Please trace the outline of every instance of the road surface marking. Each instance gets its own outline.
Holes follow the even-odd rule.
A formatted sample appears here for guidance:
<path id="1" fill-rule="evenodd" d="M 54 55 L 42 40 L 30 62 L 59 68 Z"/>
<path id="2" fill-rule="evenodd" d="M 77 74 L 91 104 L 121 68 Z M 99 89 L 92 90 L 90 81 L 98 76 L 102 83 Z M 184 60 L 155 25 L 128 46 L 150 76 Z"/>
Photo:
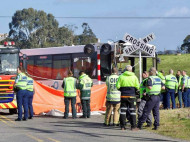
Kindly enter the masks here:
<path id="1" fill-rule="evenodd" d="M 31 138 L 37 141 L 38 142 L 43 142 L 45 141 L 41 139 L 37 139 L 39 138 L 33 136 L 29 134 L 24 134 Z"/>
<path id="2" fill-rule="evenodd" d="M 50 138 L 46 138 L 49 140 L 56 142 L 60 142 L 60 141 Z"/>
<path id="3" fill-rule="evenodd" d="M 16 124 L 16 123 L 5 116 L 1 115 L 0 116 L 0 117 L 4 118 L 14 124 Z"/>
<path id="4" fill-rule="evenodd" d="M 1 121 L 9 126 L 12 126 L 4 120 L 0 118 L 0 122 Z"/>

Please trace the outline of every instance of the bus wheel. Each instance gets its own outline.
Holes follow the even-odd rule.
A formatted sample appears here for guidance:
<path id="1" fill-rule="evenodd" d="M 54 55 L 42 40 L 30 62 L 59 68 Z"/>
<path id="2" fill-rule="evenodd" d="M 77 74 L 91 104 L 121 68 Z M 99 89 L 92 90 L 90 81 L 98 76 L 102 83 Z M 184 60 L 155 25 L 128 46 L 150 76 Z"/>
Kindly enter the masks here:
<path id="1" fill-rule="evenodd" d="M 9 109 L 9 113 L 12 114 L 17 114 L 17 109 Z"/>

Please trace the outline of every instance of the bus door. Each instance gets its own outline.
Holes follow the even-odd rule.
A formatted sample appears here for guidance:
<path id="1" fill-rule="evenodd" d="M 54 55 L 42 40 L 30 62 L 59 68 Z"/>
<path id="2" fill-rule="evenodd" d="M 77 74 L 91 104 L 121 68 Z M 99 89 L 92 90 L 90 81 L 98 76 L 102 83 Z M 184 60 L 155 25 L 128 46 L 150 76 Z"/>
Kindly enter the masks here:
<path id="1" fill-rule="evenodd" d="M 91 58 L 89 57 L 74 57 L 73 60 L 73 70 L 74 76 L 78 78 L 79 76 L 79 72 L 82 71 L 83 71 L 91 77 L 92 75 L 92 71 L 93 73 L 92 69 L 92 65 Z"/>

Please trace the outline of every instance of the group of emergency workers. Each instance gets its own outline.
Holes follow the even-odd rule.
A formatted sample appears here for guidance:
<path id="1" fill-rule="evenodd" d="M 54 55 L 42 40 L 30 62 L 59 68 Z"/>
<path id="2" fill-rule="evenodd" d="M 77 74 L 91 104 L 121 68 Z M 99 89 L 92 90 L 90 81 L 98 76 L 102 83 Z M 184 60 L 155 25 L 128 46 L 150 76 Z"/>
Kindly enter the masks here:
<path id="1" fill-rule="evenodd" d="M 64 117 L 62 118 L 66 119 L 68 118 L 69 108 L 69 103 L 71 100 L 72 114 L 72 118 L 75 119 L 77 118 L 76 107 L 76 101 L 77 89 L 81 90 L 80 91 L 80 97 L 82 106 L 83 114 L 80 118 L 90 118 L 90 102 L 91 88 L 93 85 L 92 79 L 83 71 L 80 71 L 79 73 L 79 77 L 77 81 L 77 79 L 73 77 L 73 75 L 72 71 L 68 71 L 68 77 L 65 78 L 64 77 L 62 86 L 64 90 L 64 96 L 65 108 Z"/>
<path id="2" fill-rule="evenodd" d="M 171 68 L 169 71 L 169 75 L 164 76 L 164 71 L 157 72 L 157 71 L 154 67 L 150 68 L 149 72 L 143 72 L 142 76 L 143 80 L 140 85 L 137 77 L 132 71 L 132 66 L 127 65 L 124 72 L 119 76 L 117 68 L 113 67 L 111 75 L 107 77 L 106 82 L 107 87 L 106 106 L 106 111 L 104 125 L 106 126 L 110 126 L 111 120 L 112 110 L 113 112 L 113 126 L 120 126 L 122 131 L 126 129 L 126 118 L 128 119 L 131 125 L 131 130 L 136 131 L 142 128 L 143 123 L 147 123 L 147 127 L 152 127 L 152 117 L 151 110 L 154 118 L 154 130 L 158 129 L 160 119 L 159 116 L 159 112 L 160 102 L 163 103 L 164 109 L 170 109 L 170 96 L 172 103 L 172 109 L 176 108 L 175 97 L 178 96 L 180 107 L 182 107 L 182 99 L 185 107 L 190 107 L 190 77 L 186 75 L 186 71 L 182 71 L 182 75 L 179 69 L 175 77 L 173 74 L 173 70 Z M 82 107 L 83 115 L 79 118 L 90 118 L 90 104 L 91 88 L 93 85 L 93 81 L 84 71 L 80 71 L 78 80 L 74 77 L 72 71 L 68 71 L 68 77 L 64 78 L 62 86 L 64 90 L 64 100 L 65 106 L 64 119 L 68 119 L 69 107 L 69 103 L 71 100 L 72 114 L 72 118 L 75 119 L 77 118 L 76 107 L 76 101 L 77 89 L 81 90 L 80 91 L 80 96 Z M 16 98 L 17 98 L 18 114 L 18 118 L 14 121 L 19 121 L 23 120 L 32 119 L 33 115 L 33 110 L 32 103 L 34 91 L 33 84 L 33 79 L 26 75 L 20 66 L 18 69 L 18 74 L 15 81 L 14 87 L 17 93 Z M 137 101 L 136 95 L 139 91 L 141 101 L 138 105 L 138 122 L 136 122 L 136 111 Z M 24 108 L 24 116 L 22 119 L 22 105 Z M 28 109 L 29 111 L 29 118 L 28 115 Z"/>
<path id="3" fill-rule="evenodd" d="M 175 109 L 176 107 L 176 102 L 175 100 L 177 96 L 178 98 L 179 106 L 177 107 L 182 108 L 183 106 L 186 107 L 190 107 L 190 77 L 188 76 L 187 75 L 185 70 L 182 71 L 178 70 L 175 77 L 173 74 L 175 74 L 174 73 L 172 69 L 169 70 L 169 75 L 164 76 L 164 71 L 157 72 L 157 74 L 162 80 L 165 83 L 166 89 L 161 91 L 161 103 L 163 104 L 163 108 L 166 109 L 170 109 L 170 97 L 171 99 L 172 105 L 172 109 Z"/>
<path id="4" fill-rule="evenodd" d="M 122 131 L 126 129 L 126 118 L 128 119 L 131 125 L 131 130 L 136 131 L 142 128 L 143 123 L 147 123 L 146 127 L 152 127 L 152 113 L 154 118 L 154 125 L 153 129 L 157 130 L 159 126 L 159 120 L 160 122 L 159 113 L 160 103 L 164 103 L 163 104 L 164 109 L 170 109 L 170 96 L 172 101 L 172 109 L 176 108 L 175 101 L 175 97 L 178 96 L 180 107 L 182 107 L 182 99 L 185 107 L 190 107 L 190 77 L 186 76 L 186 71 L 182 71 L 182 76 L 181 71 L 177 71 L 176 77 L 173 75 L 173 71 L 171 68 L 169 71 L 169 75 L 164 76 L 164 71 L 157 72 L 157 71 L 154 67 L 150 68 L 149 72 L 145 71 L 142 75 L 143 81 L 139 84 L 138 79 L 132 71 L 132 67 L 129 65 L 127 65 L 124 72 L 119 76 L 117 74 L 117 68 L 112 68 L 112 75 L 108 76 L 106 80 L 107 89 L 106 106 L 106 112 L 104 124 L 106 126 L 110 126 L 111 120 L 111 115 L 113 110 L 113 126 L 120 126 Z M 136 124 L 136 99 L 137 101 L 136 94 L 140 93 L 140 102 L 138 105 L 138 121 Z"/>
<path id="5" fill-rule="evenodd" d="M 33 118 L 33 108 L 32 104 L 34 91 L 33 83 L 33 79 L 28 76 L 23 72 L 25 72 L 22 67 L 19 67 L 17 68 L 18 74 L 15 81 L 14 88 L 14 89 L 16 93 L 17 104 L 18 112 L 18 118 L 14 120 L 16 121 L 26 121 Z M 24 109 L 24 117 L 22 117 L 22 106 Z"/>

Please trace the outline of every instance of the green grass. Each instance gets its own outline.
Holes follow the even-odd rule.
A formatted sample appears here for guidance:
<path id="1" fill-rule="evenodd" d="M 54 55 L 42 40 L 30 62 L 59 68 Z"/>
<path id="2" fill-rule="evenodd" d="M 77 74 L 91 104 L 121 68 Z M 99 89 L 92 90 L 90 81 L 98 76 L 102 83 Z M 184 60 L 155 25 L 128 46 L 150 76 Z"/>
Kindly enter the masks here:
<path id="1" fill-rule="evenodd" d="M 157 57 L 161 59 L 161 63 L 159 64 L 158 65 L 158 70 L 159 70 L 163 69 L 165 72 L 165 74 L 168 74 L 169 69 L 173 69 L 176 74 L 177 70 L 185 70 L 188 72 L 186 73 L 190 75 L 190 63 L 189 65 L 190 58 L 190 54 L 184 54 L 182 55 L 160 55 Z"/>
<path id="2" fill-rule="evenodd" d="M 165 75 L 167 75 L 169 71 L 169 69 L 173 69 L 174 71 L 174 75 L 176 74 L 177 70 L 185 70 L 187 71 L 187 75 L 189 74 L 190 76 L 190 54 L 185 54 L 181 55 L 160 55 L 157 57 L 161 59 L 161 61 L 158 65 L 158 71 L 163 70 L 165 71 Z M 135 73 L 138 78 L 139 78 L 139 66 L 138 61 L 139 63 L 139 58 L 135 58 L 135 64 L 138 64 L 135 67 Z M 147 72 L 152 66 L 152 58 L 147 58 Z M 128 63 L 121 63 L 121 66 L 118 62 L 118 67 L 124 69 L 127 64 L 130 64 L 130 60 Z"/>
<path id="3" fill-rule="evenodd" d="M 161 110 L 160 113 L 160 126 L 158 130 L 157 131 L 151 130 L 151 128 L 146 129 L 149 131 L 150 131 L 163 135 L 186 140 L 190 140 L 190 108 L 182 108 L 184 109 L 167 110 Z"/>

